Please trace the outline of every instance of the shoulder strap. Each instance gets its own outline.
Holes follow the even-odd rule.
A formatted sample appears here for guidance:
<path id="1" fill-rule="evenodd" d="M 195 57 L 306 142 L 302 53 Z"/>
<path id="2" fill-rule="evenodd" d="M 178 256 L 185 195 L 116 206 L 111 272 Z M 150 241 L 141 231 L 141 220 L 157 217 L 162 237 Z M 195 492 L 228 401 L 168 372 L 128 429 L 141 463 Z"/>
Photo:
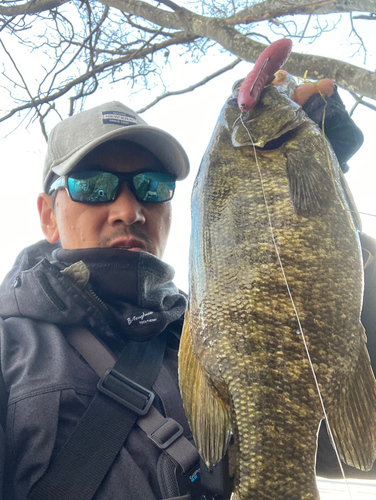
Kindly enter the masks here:
<path id="1" fill-rule="evenodd" d="M 150 390 L 159 372 L 164 356 L 167 335 L 161 334 L 146 342 L 129 341 L 114 366 L 106 370 L 98 383 L 98 391 L 74 431 L 47 470 L 28 496 L 28 500 L 64 500 L 69 499 L 88 500 L 92 498 L 129 434 L 138 416 L 147 414 L 155 396 Z"/>
<path id="2" fill-rule="evenodd" d="M 183 429 L 179 423 L 172 419 L 163 417 L 155 407 L 151 406 L 149 410 L 145 416 L 139 417 L 136 423 L 159 448 L 164 451 L 174 460 L 179 464 L 184 474 L 190 470 L 193 465 L 197 463 L 199 458 L 197 450 L 183 435 Z M 107 369 L 115 365 L 115 359 L 107 349 L 89 330 L 83 328 L 71 330 L 68 334 L 66 338 L 84 358 L 97 374 L 102 377 Z"/>
<path id="3" fill-rule="evenodd" d="M 180 470 L 175 472 L 176 479 L 178 483 L 178 489 L 184 492 L 190 491 L 191 495 L 187 495 L 187 499 L 202 498 L 199 489 L 199 456 L 196 448 L 183 434 L 183 429 L 181 425 L 172 418 L 166 418 L 152 405 L 147 414 L 137 419 L 136 423 L 147 435 L 160 450 L 169 457 L 176 466 L 180 466 Z M 115 363 L 115 359 L 105 346 L 87 329 L 77 329 L 69 331 L 67 339 L 84 358 L 97 374 L 102 377 L 108 367 L 112 367 Z M 184 500 L 185 496 L 180 496 L 175 498 Z M 162 482 L 161 489 L 164 482 L 162 477 L 158 479 Z"/>

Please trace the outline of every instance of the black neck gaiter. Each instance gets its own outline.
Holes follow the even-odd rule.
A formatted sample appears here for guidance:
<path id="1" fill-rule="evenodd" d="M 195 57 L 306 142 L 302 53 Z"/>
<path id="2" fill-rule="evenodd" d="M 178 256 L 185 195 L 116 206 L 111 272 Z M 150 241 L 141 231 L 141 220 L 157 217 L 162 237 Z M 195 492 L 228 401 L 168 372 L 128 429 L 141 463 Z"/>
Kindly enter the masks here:
<path id="1" fill-rule="evenodd" d="M 106 305 L 112 320 L 112 327 L 120 337 L 144 340 L 160 333 L 171 323 L 182 317 L 187 306 L 187 296 L 176 287 L 172 281 L 174 274 L 173 268 L 156 257 L 146 252 L 133 252 L 121 249 L 100 248 L 89 249 L 69 250 L 59 249 L 53 252 L 53 258 L 68 267 L 82 261 L 88 270 L 88 284 L 91 289 Z"/>

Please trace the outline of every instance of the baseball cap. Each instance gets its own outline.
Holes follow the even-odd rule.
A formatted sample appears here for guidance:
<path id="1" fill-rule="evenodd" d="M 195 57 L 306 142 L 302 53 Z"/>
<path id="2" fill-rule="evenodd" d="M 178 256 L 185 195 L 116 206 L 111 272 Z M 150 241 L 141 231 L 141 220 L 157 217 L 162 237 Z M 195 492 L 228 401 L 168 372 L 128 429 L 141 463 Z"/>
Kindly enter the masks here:
<path id="1" fill-rule="evenodd" d="M 123 139 L 137 143 L 147 149 L 157 157 L 167 171 L 173 175 L 177 180 L 182 180 L 188 176 L 189 170 L 189 162 L 186 152 L 177 140 L 171 135 L 163 130 L 149 125 L 134 111 L 118 101 L 112 101 L 74 115 L 62 121 L 55 126 L 50 133 L 43 174 L 43 189 L 47 192 L 54 174 L 64 175 L 70 172 L 84 156 L 99 145 L 110 140 Z"/>

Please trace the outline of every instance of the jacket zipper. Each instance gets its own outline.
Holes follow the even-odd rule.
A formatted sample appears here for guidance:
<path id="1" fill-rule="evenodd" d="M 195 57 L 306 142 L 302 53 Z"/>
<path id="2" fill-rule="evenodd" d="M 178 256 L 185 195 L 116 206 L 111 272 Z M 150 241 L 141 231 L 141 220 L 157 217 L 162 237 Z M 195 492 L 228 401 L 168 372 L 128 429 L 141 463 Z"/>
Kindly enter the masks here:
<path id="1" fill-rule="evenodd" d="M 88 285 L 84 285 L 86 286 L 80 290 L 83 295 L 94 305 L 98 307 L 101 311 L 102 312 L 109 313 L 109 310 L 107 306 L 98 296 Z"/>

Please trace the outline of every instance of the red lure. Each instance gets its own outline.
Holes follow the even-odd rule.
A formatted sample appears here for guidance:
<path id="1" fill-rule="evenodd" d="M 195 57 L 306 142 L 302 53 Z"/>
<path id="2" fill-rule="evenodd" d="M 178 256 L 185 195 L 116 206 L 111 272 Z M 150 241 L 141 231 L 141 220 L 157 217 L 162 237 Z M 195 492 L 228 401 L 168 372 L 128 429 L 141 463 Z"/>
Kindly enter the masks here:
<path id="1" fill-rule="evenodd" d="M 256 105 L 265 86 L 272 82 L 274 78 L 274 74 L 280 69 L 287 60 L 292 50 L 292 40 L 285 38 L 274 42 L 267 47 L 260 55 L 257 59 L 253 68 L 244 80 L 240 88 L 238 98 L 238 105 L 241 110 L 245 112 L 250 110 Z"/>

